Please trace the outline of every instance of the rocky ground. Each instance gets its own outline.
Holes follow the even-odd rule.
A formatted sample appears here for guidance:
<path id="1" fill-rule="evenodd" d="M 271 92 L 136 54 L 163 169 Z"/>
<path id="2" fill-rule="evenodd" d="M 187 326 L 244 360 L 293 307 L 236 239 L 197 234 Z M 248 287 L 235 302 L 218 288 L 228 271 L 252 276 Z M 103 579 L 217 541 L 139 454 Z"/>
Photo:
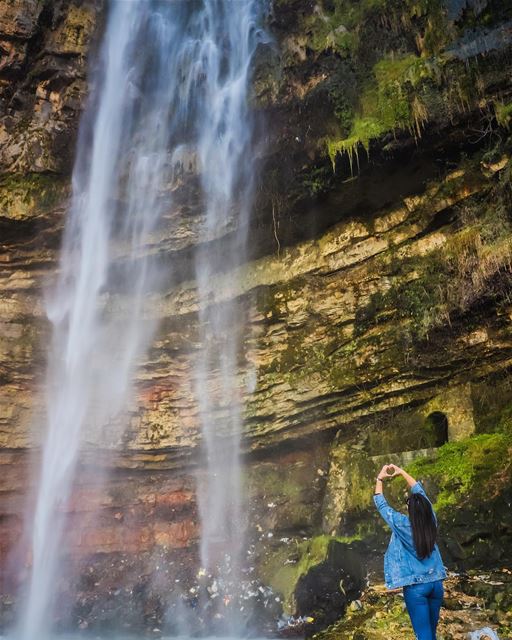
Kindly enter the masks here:
<path id="1" fill-rule="evenodd" d="M 438 640 L 461 640 L 467 637 L 468 632 L 487 627 L 495 631 L 502 640 L 512 637 L 512 572 L 509 568 L 492 572 L 485 573 L 473 572 L 465 574 L 451 574 L 445 582 L 445 596 L 438 629 Z M 377 640 L 393 638 L 403 640 L 414 640 L 414 636 L 400 591 L 388 592 L 380 585 L 367 589 L 360 599 L 351 603 L 345 618 L 325 631 L 313 636 L 318 640 Z"/>

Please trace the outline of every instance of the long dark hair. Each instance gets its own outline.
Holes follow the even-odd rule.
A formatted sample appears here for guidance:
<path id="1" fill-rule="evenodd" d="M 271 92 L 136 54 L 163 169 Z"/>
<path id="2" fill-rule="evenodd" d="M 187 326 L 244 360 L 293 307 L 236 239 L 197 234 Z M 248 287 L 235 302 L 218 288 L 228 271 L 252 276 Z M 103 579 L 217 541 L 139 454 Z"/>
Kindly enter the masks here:
<path id="1" fill-rule="evenodd" d="M 431 504 L 425 497 L 420 494 L 411 494 L 408 500 L 408 511 L 412 530 L 414 545 L 419 559 L 424 559 L 430 556 L 435 546 L 437 534 L 437 526 Z"/>

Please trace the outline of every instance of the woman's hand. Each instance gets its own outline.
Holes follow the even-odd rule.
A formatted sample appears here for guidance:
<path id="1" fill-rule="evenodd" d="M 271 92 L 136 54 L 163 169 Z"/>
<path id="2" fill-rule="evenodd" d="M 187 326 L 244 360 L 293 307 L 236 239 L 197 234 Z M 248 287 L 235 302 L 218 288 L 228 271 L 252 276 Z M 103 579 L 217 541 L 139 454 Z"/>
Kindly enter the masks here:
<path id="1" fill-rule="evenodd" d="M 416 480 L 405 471 L 397 465 L 391 464 L 385 464 L 380 471 L 377 477 L 376 481 L 375 494 L 379 494 L 383 492 L 382 485 L 383 481 L 400 475 L 405 479 L 411 489 L 416 484 Z"/>
<path id="2" fill-rule="evenodd" d="M 397 475 L 395 472 L 395 465 L 385 464 L 382 468 L 377 477 L 378 480 L 382 481 L 386 479 L 388 479 Z"/>
<path id="3" fill-rule="evenodd" d="M 393 477 L 395 474 L 394 469 L 394 465 L 385 464 L 380 471 L 376 479 L 375 491 L 375 495 L 382 494 L 383 492 L 383 480 Z"/>
<path id="4" fill-rule="evenodd" d="M 404 474 L 404 470 L 398 466 L 394 464 L 388 464 L 387 467 L 387 473 L 388 477 L 395 477 Z"/>
<path id="5" fill-rule="evenodd" d="M 383 470 L 386 469 L 386 476 L 382 476 L 388 478 L 399 476 L 401 476 L 405 479 L 411 489 L 416 484 L 416 480 L 411 476 L 404 470 L 398 466 L 393 464 L 388 464 L 383 467 Z M 380 473 L 383 473 L 382 469 Z"/>

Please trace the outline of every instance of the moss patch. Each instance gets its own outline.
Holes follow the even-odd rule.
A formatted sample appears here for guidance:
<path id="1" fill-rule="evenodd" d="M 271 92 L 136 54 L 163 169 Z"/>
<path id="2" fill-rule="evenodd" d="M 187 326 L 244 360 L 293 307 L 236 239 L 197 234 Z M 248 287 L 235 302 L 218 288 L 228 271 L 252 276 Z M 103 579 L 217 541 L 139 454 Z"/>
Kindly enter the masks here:
<path id="1" fill-rule="evenodd" d="M 357 3 L 350 0 L 333 0 L 329 2 L 320 2 L 316 5 L 315 10 L 305 21 L 305 25 L 309 38 L 309 44 L 314 51 L 319 52 L 330 50 L 343 54 L 356 50 L 359 43 L 359 27 L 368 15 L 381 11 L 389 4 L 389 0 L 361 0 Z"/>
<path id="2" fill-rule="evenodd" d="M 373 67 L 372 78 L 362 92 L 358 111 L 353 121 L 351 131 L 347 138 L 339 140 L 329 139 L 327 143 L 328 153 L 333 166 L 338 153 L 348 153 L 351 163 L 355 155 L 357 161 L 358 150 L 360 146 L 368 153 L 370 141 L 380 137 L 386 133 L 402 129 L 409 129 L 418 137 L 427 118 L 427 111 L 420 97 L 414 90 L 422 81 L 433 77 L 433 66 L 428 64 L 421 58 L 412 54 L 399 57 L 382 59 Z"/>
<path id="3" fill-rule="evenodd" d="M 507 104 L 503 103 L 495 103 L 495 109 L 496 119 L 499 125 L 509 130 L 512 123 L 512 102 Z"/>
<path id="4" fill-rule="evenodd" d="M 440 489 L 435 502 L 435 507 L 441 515 L 455 505 L 460 503 L 471 494 L 473 499 L 477 497 L 482 500 L 489 498 L 497 493 L 501 484 L 508 478 L 509 482 L 512 469 L 511 457 L 512 451 L 512 432 L 482 434 L 457 442 L 448 443 L 439 448 L 435 458 L 418 459 L 407 469 L 414 477 L 431 479 Z M 500 483 L 495 482 L 497 475 L 501 478 Z"/>
<path id="5" fill-rule="evenodd" d="M 53 174 L 32 173 L 26 175 L 10 174 L 0 177 L 0 216 L 16 220 L 21 220 L 29 218 L 35 214 L 47 211 L 56 206 L 67 195 L 69 180 Z"/>
<path id="6" fill-rule="evenodd" d="M 267 552 L 260 564 L 259 573 L 264 583 L 269 584 L 276 591 L 283 595 L 283 608 L 286 613 L 294 613 L 295 606 L 294 597 L 294 592 L 300 578 L 305 575 L 314 567 L 327 560 L 330 546 L 333 542 L 344 543 L 349 543 L 360 539 L 356 536 L 351 538 L 343 537 L 335 537 L 327 535 L 320 535 L 304 541 L 292 541 L 288 547 L 283 547 Z"/>

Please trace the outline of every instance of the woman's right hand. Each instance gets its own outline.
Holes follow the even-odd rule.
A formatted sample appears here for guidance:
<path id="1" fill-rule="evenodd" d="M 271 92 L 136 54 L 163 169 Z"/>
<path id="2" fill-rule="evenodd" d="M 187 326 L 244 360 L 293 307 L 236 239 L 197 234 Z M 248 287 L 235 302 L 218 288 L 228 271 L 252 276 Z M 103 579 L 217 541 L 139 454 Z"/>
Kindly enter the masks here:
<path id="1" fill-rule="evenodd" d="M 399 475 L 403 475 L 404 472 L 403 469 L 398 466 L 394 464 L 390 464 L 386 465 L 388 477 L 395 477 Z M 389 473 L 390 469 L 393 472 Z"/>

